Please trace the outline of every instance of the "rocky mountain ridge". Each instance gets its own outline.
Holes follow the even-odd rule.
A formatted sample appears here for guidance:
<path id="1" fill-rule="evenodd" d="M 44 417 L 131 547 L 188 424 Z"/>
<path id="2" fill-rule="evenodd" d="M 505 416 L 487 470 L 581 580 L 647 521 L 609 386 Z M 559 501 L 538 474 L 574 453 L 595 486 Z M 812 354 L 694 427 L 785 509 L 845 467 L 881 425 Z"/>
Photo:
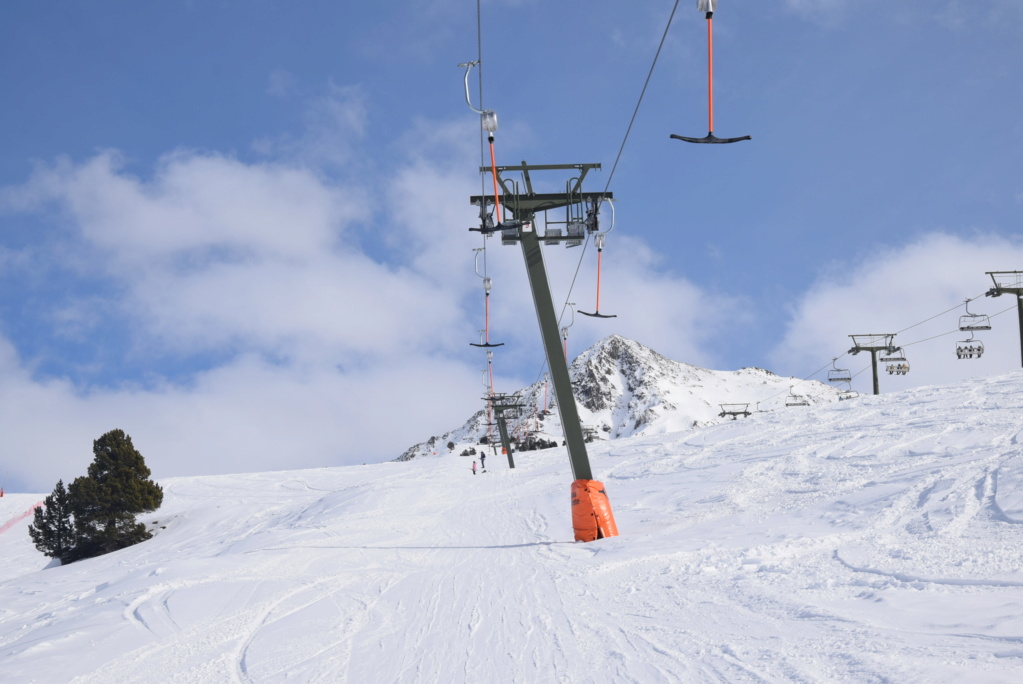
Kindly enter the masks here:
<path id="1" fill-rule="evenodd" d="M 569 369 L 580 418 L 590 439 L 608 439 L 680 431 L 717 423 L 731 418 L 722 415 L 722 404 L 748 404 L 749 412 L 780 409 L 797 410 L 787 405 L 796 394 L 810 405 L 838 401 L 839 391 L 821 382 L 782 377 L 763 369 L 750 367 L 734 371 L 711 370 L 672 360 L 637 342 L 618 335 L 613 335 L 599 341 L 575 358 Z M 560 444 L 562 440 L 560 417 L 554 404 L 554 387 L 542 379 L 515 393 L 522 408 L 515 418 L 506 415 L 509 432 L 522 442 L 532 439 Z M 469 451 L 482 442 L 499 441 L 497 428 L 491 425 L 486 407 L 482 408 L 459 427 L 408 448 L 397 460 L 402 461 L 422 456 Z"/>

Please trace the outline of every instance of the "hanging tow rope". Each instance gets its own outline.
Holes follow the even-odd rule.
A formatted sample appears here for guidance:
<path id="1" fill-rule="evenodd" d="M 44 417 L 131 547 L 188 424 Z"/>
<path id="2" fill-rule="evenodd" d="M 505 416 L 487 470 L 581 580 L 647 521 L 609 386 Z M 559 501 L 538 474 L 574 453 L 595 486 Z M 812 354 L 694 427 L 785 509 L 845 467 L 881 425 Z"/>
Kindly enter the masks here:
<path id="1" fill-rule="evenodd" d="M 671 138 L 693 143 L 714 144 L 726 144 L 751 139 L 751 136 L 746 136 L 730 138 L 719 138 L 714 135 L 713 79 L 713 41 L 712 18 L 717 0 L 697 0 L 698 10 L 705 14 L 707 24 L 708 58 L 708 105 L 709 131 L 708 135 L 702 138 L 688 137 L 671 134 Z"/>
<path id="2" fill-rule="evenodd" d="M 594 235 L 594 243 L 597 250 L 597 273 L 596 300 L 595 311 L 591 313 L 579 311 L 579 313 L 590 317 L 601 318 L 613 318 L 618 316 L 616 315 L 601 314 L 600 309 L 601 277 L 602 259 L 602 253 L 605 243 L 606 235 L 612 231 L 614 227 L 614 211 L 613 204 L 609 202 L 609 204 L 612 208 L 612 220 L 611 227 L 605 232 L 599 232 Z M 596 212 L 593 213 L 595 218 Z"/>

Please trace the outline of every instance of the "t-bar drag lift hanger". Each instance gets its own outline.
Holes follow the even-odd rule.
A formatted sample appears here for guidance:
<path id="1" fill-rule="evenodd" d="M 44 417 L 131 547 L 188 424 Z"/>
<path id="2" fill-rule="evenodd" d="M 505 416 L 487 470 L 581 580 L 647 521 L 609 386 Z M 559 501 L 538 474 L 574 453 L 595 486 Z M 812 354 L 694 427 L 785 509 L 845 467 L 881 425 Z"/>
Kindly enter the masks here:
<path id="1" fill-rule="evenodd" d="M 486 207 L 481 204 L 481 224 L 479 228 L 470 228 L 487 236 L 488 235 L 515 226 L 503 224 L 499 190 L 499 184 L 494 146 L 494 133 L 498 127 L 497 116 L 495 110 L 484 110 L 478 109 L 472 105 L 469 90 L 469 78 L 472 68 L 480 64 L 479 60 L 459 64 L 459 68 L 465 68 L 464 82 L 466 103 L 471 110 L 480 115 L 481 126 L 487 133 L 491 162 L 490 170 L 492 174 L 494 191 L 493 199 L 494 205 L 494 212 L 492 217 L 486 213 Z"/>
<path id="2" fill-rule="evenodd" d="M 491 279 L 487 276 L 479 272 L 479 253 L 486 248 L 475 248 L 475 269 L 476 273 L 483 281 L 485 296 L 485 328 L 482 333 L 480 343 L 470 343 L 471 346 L 487 348 L 494 347 L 503 346 L 503 343 L 491 343 L 489 339 L 489 299 L 492 287 Z"/>
<path id="3" fill-rule="evenodd" d="M 601 318 L 613 318 L 618 316 L 616 315 L 601 314 L 600 309 L 601 276 L 602 258 L 602 253 L 605 242 L 606 235 L 613 230 L 614 224 L 614 213 L 613 204 L 609 202 L 609 204 L 612 208 L 612 226 L 605 232 L 599 232 L 594 235 L 594 244 L 597 249 L 597 277 L 595 310 L 591 313 L 585 312 L 580 310 L 579 313 L 590 317 Z M 595 220 L 597 214 L 593 213 L 592 218 Z"/>
<path id="4" fill-rule="evenodd" d="M 751 139 L 751 135 L 729 138 L 719 138 L 714 135 L 713 77 L 713 41 L 712 18 L 718 0 L 697 0 L 698 10 L 705 13 L 707 25 L 708 47 L 708 104 L 709 134 L 703 138 L 689 137 L 671 134 L 671 138 L 693 143 L 712 144 L 728 144 Z"/>

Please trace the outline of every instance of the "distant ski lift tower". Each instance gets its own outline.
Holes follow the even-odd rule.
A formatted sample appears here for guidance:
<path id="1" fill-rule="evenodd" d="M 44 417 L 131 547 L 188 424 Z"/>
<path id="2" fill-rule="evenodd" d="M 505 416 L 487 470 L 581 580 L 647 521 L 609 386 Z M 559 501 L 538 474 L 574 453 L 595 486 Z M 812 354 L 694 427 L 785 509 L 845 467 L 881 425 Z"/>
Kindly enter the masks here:
<path id="1" fill-rule="evenodd" d="M 594 482 L 576 402 L 573 393 L 565 353 L 559 339 L 558 320 L 545 267 L 541 244 L 580 244 L 587 234 L 597 232 L 596 212 L 601 201 L 614 199 L 609 192 L 583 192 L 582 183 L 589 171 L 601 168 L 597 164 L 530 165 L 525 162 L 517 166 L 480 167 L 481 174 L 493 173 L 496 184 L 500 185 L 503 198 L 498 200 L 497 194 L 471 196 L 470 203 L 481 208 L 480 216 L 487 216 L 487 206 L 501 201 L 502 210 L 511 213 L 511 220 L 505 223 L 501 214 L 495 214 L 494 226 L 481 225 L 480 232 L 501 232 L 503 244 L 519 243 L 524 259 L 539 326 L 573 474 L 573 499 L 579 486 L 586 488 L 600 484 Z M 572 178 L 567 182 L 565 192 L 539 193 L 534 191 L 531 174 L 542 171 L 572 171 Z M 537 235 L 536 214 L 564 208 L 567 214 L 565 234 L 559 229 L 548 229 L 543 236 Z M 617 533 L 608 507 L 606 525 L 598 527 L 598 532 L 608 537 Z M 521 183 L 505 176 L 514 173 L 521 174 Z"/>
<path id="2" fill-rule="evenodd" d="M 873 394 L 880 395 L 877 363 L 878 359 L 878 352 L 891 353 L 896 349 L 893 342 L 895 334 L 864 334 L 862 335 L 850 335 L 854 345 L 848 353 L 855 355 L 864 351 L 869 351 L 872 359 Z"/>
<path id="3" fill-rule="evenodd" d="M 987 272 L 994 282 L 994 286 L 985 295 L 995 297 L 1005 294 L 1010 294 L 1017 297 L 1017 307 L 1019 320 L 1021 353 L 1021 363 L 1023 363 L 1023 271 L 1002 271 L 998 272 Z"/>
<path id="4" fill-rule="evenodd" d="M 510 470 L 515 468 L 511 443 L 508 431 L 505 413 L 509 413 L 513 418 L 519 416 L 519 411 L 522 406 L 517 396 L 502 393 L 490 395 L 484 399 L 489 401 L 497 418 L 497 423 L 503 447 L 507 456 Z"/>

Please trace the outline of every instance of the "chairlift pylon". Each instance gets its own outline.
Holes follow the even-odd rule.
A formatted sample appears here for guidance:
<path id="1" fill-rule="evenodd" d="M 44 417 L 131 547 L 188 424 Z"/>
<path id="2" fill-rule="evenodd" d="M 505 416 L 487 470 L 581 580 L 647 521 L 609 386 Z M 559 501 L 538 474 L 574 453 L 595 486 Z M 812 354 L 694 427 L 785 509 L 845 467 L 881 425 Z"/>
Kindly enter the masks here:
<path id="1" fill-rule="evenodd" d="M 601 275 L 602 253 L 605 242 L 605 236 L 610 230 L 605 233 L 596 233 L 594 236 L 594 243 L 597 249 L 597 278 L 595 311 L 591 313 L 582 311 L 579 311 L 580 314 L 596 318 L 613 318 L 618 316 L 616 315 L 601 314 L 600 309 Z"/>
<path id="2" fill-rule="evenodd" d="M 909 371 L 910 367 L 904 351 L 902 347 L 890 346 L 881 353 L 880 361 L 887 363 L 886 370 L 891 375 L 906 375 Z"/>
<path id="3" fill-rule="evenodd" d="M 960 316 L 959 323 L 959 330 L 965 332 L 991 330 L 990 320 L 988 316 L 983 314 L 976 314 L 969 312 L 968 305 L 971 299 L 966 299 L 964 303 L 966 310 L 966 315 Z"/>
<path id="4" fill-rule="evenodd" d="M 713 79 L 713 41 L 712 18 L 717 0 L 698 0 L 698 11 L 705 13 L 707 25 L 708 47 L 708 106 L 709 134 L 703 138 L 689 137 L 671 134 L 671 138 L 691 143 L 708 144 L 727 144 L 751 139 L 750 135 L 730 138 L 719 138 L 714 135 Z"/>

